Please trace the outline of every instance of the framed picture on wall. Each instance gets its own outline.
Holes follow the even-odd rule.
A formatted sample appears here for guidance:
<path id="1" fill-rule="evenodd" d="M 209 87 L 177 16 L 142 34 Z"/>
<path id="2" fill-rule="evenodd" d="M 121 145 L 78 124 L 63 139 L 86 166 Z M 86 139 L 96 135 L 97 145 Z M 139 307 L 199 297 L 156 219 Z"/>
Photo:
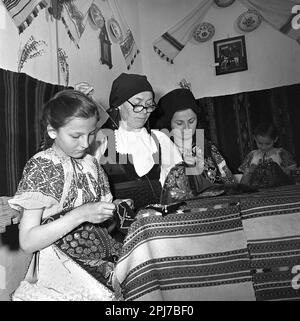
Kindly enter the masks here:
<path id="1" fill-rule="evenodd" d="M 216 75 L 219 75 L 236 72 L 243 71 L 248 69 L 247 60 L 245 41 L 245 36 L 239 36 L 215 41 L 214 42 L 214 51 L 216 67 Z"/>

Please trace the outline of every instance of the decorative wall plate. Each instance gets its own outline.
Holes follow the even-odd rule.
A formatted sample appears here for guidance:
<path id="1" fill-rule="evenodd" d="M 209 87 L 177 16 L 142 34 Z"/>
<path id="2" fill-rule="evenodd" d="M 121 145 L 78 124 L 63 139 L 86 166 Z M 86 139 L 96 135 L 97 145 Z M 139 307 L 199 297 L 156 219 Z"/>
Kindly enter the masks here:
<path id="1" fill-rule="evenodd" d="M 89 14 L 92 21 L 94 25 L 98 28 L 102 29 L 105 24 L 105 20 L 101 12 L 101 11 L 96 4 L 92 3 L 92 4 L 89 10 Z"/>
<path id="2" fill-rule="evenodd" d="M 214 0 L 215 4 L 219 7 L 227 7 L 231 5 L 235 0 Z"/>
<path id="3" fill-rule="evenodd" d="M 237 21 L 237 25 L 240 30 L 246 32 L 250 32 L 256 29 L 261 24 L 262 18 L 262 17 L 259 12 L 253 9 L 249 9 L 249 10 L 243 13 L 238 17 Z"/>
<path id="4" fill-rule="evenodd" d="M 109 19 L 107 23 L 108 29 L 113 39 L 119 42 L 121 42 L 123 39 L 123 34 L 121 28 L 119 24 L 116 20 L 117 19 L 112 18 L 110 19 Z"/>
<path id="5" fill-rule="evenodd" d="M 205 42 L 209 40 L 213 37 L 215 33 L 215 29 L 213 25 L 212 24 L 207 22 L 203 22 L 195 27 L 193 31 L 193 38 L 198 42 Z"/>

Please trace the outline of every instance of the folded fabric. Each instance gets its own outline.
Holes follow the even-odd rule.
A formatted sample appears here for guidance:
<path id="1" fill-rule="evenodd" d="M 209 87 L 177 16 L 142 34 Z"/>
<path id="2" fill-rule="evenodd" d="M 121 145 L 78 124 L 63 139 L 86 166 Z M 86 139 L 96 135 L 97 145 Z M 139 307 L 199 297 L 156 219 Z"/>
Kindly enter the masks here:
<path id="1" fill-rule="evenodd" d="M 65 1 L 64 3 L 64 7 L 68 14 L 70 21 L 71 19 L 72 25 L 68 23 L 68 26 L 72 35 L 75 39 L 77 43 L 78 43 L 85 29 L 86 24 L 88 17 L 88 15 L 89 9 L 94 0 L 77 1 L 79 0 L 74 0 L 70 1 Z"/>
<path id="2" fill-rule="evenodd" d="M 291 22 L 294 16 L 292 12 L 292 7 L 295 6 L 295 1 L 289 0 L 240 0 L 246 7 L 257 10 L 270 25 L 277 30 L 281 32 L 300 43 L 300 30 L 296 30 L 292 28 Z"/>
<path id="3" fill-rule="evenodd" d="M 39 11 L 47 7 L 48 5 L 46 1 L 47 0 L 17 0 L 13 1 L 9 0 L 3 0 L 3 2 L 8 11 L 19 30 L 19 34 L 23 32 L 31 23 L 34 18 L 38 15 Z"/>
<path id="4" fill-rule="evenodd" d="M 206 13 L 212 4 L 212 0 L 203 0 L 196 8 L 180 21 L 157 39 L 153 44 L 154 49 L 160 56 L 160 57 L 165 59 L 169 62 L 172 63 L 177 54 L 183 49 L 187 42 L 191 39 L 192 35 L 192 31 L 196 24 L 201 22 Z"/>
<path id="5" fill-rule="evenodd" d="M 118 42 L 119 42 L 120 48 L 125 60 L 128 71 L 133 64 L 136 57 L 139 53 L 139 50 L 137 46 L 132 33 L 125 19 L 118 6 L 117 1 L 113 0 L 110 0 L 109 3 L 114 17 L 110 21 L 114 23 L 108 28 L 110 28 L 118 30 L 118 34 L 116 34 Z"/>

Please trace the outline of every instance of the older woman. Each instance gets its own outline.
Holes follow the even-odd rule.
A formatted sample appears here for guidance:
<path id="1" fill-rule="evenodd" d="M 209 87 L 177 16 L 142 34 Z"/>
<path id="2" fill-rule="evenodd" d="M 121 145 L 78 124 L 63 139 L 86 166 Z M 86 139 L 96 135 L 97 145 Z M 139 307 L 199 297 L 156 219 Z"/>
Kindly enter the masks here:
<path id="1" fill-rule="evenodd" d="M 159 128 L 165 128 L 172 131 L 174 142 L 181 154 L 184 161 L 188 167 L 190 175 L 189 179 L 195 194 L 214 184 L 230 184 L 234 183 L 233 176 L 224 159 L 214 144 L 205 138 L 201 139 L 201 135 L 203 131 L 197 136 L 197 126 L 198 122 L 197 115 L 197 106 L 196 101 L 192 93 L 189 89 L 179 88 L 169 92 L 160 99 L 158 104 L 162 115 L 159 120 L 160 124 Z"/>
<path id="2" fill-rule="evenodd" d="M 108 110 L 110 117 L 108 121 L 97 135 L 96 142 L 96 147 L 94 151 L 108 175 L 111 185 L 112 192 L 116 198 L 130 198 L 134 200 L 136 209 L 150 203 L 157 203 L 160 199 L 161 188 L 171 168 L 176 164 L 182 161 L 179 151 L 167 135 L 157 130 L 150 130 L 145 127 L 148 119 L 150 115 L 157 107 L 154 100 L 154 93 L 151 85 L 148 81 L 146 76 L 142 75 L 123 73 L 113 81 L 109 99 L 110 109 Z"/>

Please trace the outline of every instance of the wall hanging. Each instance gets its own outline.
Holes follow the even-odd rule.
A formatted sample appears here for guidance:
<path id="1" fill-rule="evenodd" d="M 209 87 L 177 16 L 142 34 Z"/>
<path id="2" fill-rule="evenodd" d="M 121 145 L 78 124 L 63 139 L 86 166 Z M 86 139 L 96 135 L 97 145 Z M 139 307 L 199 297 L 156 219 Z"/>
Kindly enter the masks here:
<path id="1" fill-rule="evenodd" d="M 263 19 L 274 28 L 300 43 L 300 29 L 296 30 L 292 28 L 291 22 L 294 16 L 292 9 L 295 5 L 295 0 L 238 0 L 249 10 L 239 16 L 239 27 L 242 31 L 247 32 L 255 30 L 260 24 Z M 195 8 L 185 17 L 165 32 L 157 39 L 153 43 L 154 50 L 158 55 L 169 63 L 173 64 L 175 58 L 184 48 L 188 41 L 194 37 L 193 32 L 201 22 L 210 8 L 214 4 L 221 8 L 227 7 L 234 3 L 234 0 L 199 0 L 200 4 Z M 198 41 L 200 36 L 196 35 Z"/>
<path id="2" fill-rule="evenodd" d="M 214 41 L 214 47 L 215 61 L 218 65 L 216 67 L 216 75 L 218 75 L 236 72 L 246 70 L 248 69 L 247 63 L 247 59 L 245 41 L 245 36 L 240 36 L 236 37 L 230 38 Z"/>
<path id="3" fill-rule="evenodd" d="M 159 56 L 172 64 L 174 63 L 174 59 L 185 46 L 188 41 L 190 40 L 193 35 L 193 31 L 196 26 L 202 21 L 206 13 L 211 6 L 213 0 L 204 0 L 192 11 L 175 25 L 153 42 L 153 47 L 155 51 Z"/>
<path id="4" fill-rule="evenodd" d="M 7 0 L 3 0 L 3 2 L 14 22 L 18 28 L 19 34 L 23 32 L 31 23 L 33 19 L 37 16 L 40 10 L 44 9 L 48 5 L 46 0 L 23 0 L 15 1 Z"/>
<path id="5" fill-rule="evenodd" d="M 237 25 L 240 30 L 246 32 L 250 32 L 258 28 L 260 25 L 262 21 L 262 17 L 258 11 L 253 9 L 250 9 L 245 12 L 244 12 L 238 17 L 237 21 Z"/>
<path id="6" fill-rule="evenodd" d="M 58 48 L 57 51 L 57 57 L 59 65 L 60 72 L 63 74 L 65 82 L 65 83 L 66 88 L 69 84 L 69 65 L 67 61 L 68 56 L 66 54 L 63 48 Z"/>
<path id="7" fill-rule="evenodd" d="M 25 63 L 30 59 L 43 55 L 45 51 L 44 47 L 48 45 L 46 43 L 44 40 L 36 41 L 33 36 L 31 36 L 26 43 L 23 48 L 20 52 L 19 60 L 18 65 L 18 72 L 22 72 L 21 71 Z"/>
<path id="8" fill-rule="evenodd" d="M 106 27 L 105 20 L 105 19 L 101 11 L 95 3 L 93 3 L 90 8 L 89 11 L 89 15 L 93 24 L 98 28 L 100 29 L 99 39 L 100 41 L 100 52 L 101 56 L 100 58 L 100 62 L 109 66 L 109 69 L 113 68 L 112 67 L 111 47 L 111 43 L 109 39 Z"/>
<path id="9" fill-rule="evenodd" d="M 94 0 L 84 0 L 86 1 L 74 0 L 70 1 L 62 0 L 63 4 L 65 11 L 64 9 L 62 20 L 68 32 L 70 38 L 76 45 L 79 48 L 78 44 L 83 33 L 87 22 L 89 10 Z M 69 23 L 66 22 L 66 17 L 67 19 Z M 70 33 L 71 35 L 73 37 L 70 37 Z M 67 12 L 67 14 L 64 13 Z"/>
<path id="10" fill-rule="evenodd" d="M 203 22 L 196 26 L 193 31 L 193 38 L 198 42 L 204 42 L 208 41 L 213 37 L 215 33 L 215 29 L 213 25 L 212 24 L 207 22 Z"/>
<path id="11" fill-rule="evenodd" d="M 107 28 L 110 33 L 112 41 L 116 40 L 119 45 L 124 58 L 126 63 L 127 69 L 129 70 L 133 64 L 137 55 L 139 54 L 139 50 L 137 46 L 132 33 L 123 15 L 120 10 L 116 0 L 110 0 L 109 3 L 113 14 L 112 18 L 108 20 L 107 24 Z"/>
<path id="12" fill-rule="evenodd" d="M 215 4 L 219 7 L 227 7 L 234 3 L 235 0 L 214 0 Z"/>

